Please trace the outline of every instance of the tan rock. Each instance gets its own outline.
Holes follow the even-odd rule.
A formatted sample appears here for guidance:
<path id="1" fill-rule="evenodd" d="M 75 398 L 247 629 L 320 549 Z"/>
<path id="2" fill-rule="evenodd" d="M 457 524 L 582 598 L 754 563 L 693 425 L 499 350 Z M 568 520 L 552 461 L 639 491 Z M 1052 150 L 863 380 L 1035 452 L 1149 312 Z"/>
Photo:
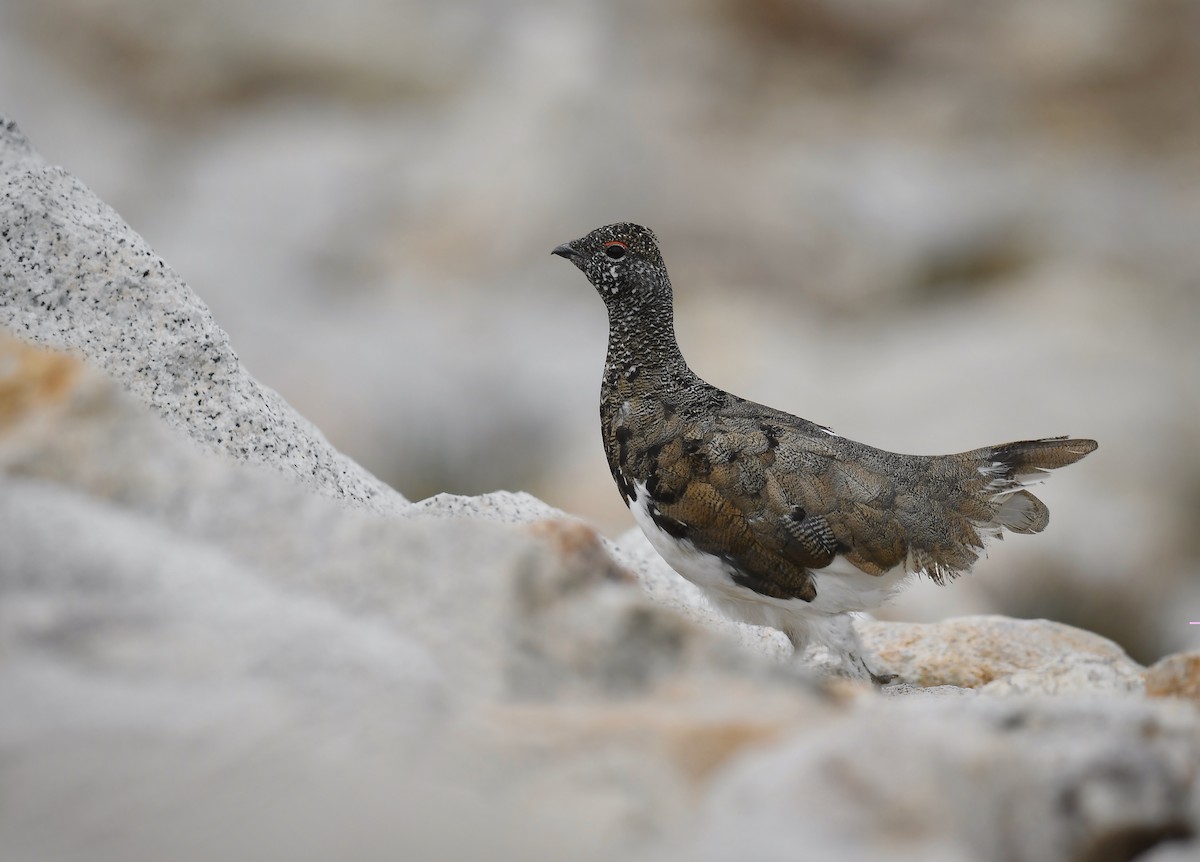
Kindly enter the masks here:
<path id="1" fill-rule="evenodd" d="M 1200 650 L 1170 655 L 1160 660 L 1146 670 L 1144 676 L 1146 694 L 1150 697 L 1179 697 L 1200 701 Z"/>
<path id="2" fill-rule="evenodd" d="M 493 740 L 526 757 L 570 758 L 601 749 L 632 748 L 648 759 L 661 758 L 695 790 L 734 757 L 782 739 L 801 726 L 816 729 L 844 714 L 837 703 L 802 687 L 763 687 L 759 681 L 711 677 L 676 680 L 639 696 L 602 702 L 593 700 L 550 704 L 544 702 L 500 703 L 491 712 Z"/>
<path id="3" fill-rule="evenodd" d="M 0 431 L 6 429 L 32 412 L 60 403 L 70 391 L 82 367 L 78 359 L 61 353 L 37 348 L 0 333 Z"/>
<path id="4" fill-rule="evenodd" d="M 911 684 L 923 686 L 951 685 L 977 689 L 993 694 L 1063 693 L 1068 692 L 1140 692 L 1142 669 L 1118 645 L 1098 635 L 1048 620 L 1021 620 L 998 616 L 972 616 L 925 624 L 862 622 L 858 625 L 865 647 L 876 655 L 876 664 Z"/>

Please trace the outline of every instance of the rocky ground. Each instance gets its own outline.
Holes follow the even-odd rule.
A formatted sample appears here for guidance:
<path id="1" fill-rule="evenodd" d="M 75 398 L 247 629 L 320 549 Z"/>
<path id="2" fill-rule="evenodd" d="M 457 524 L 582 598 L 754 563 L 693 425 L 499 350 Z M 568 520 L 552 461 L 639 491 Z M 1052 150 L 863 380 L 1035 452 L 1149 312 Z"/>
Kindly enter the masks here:
<path id="1" fill-rule="evenodd" d="M 1055 622 L 977 615 L 924 624 L 859 621 L 865 642 L 907 682 L 883 691 L 830 679 L 788 656 L 779 635 L 723 620 L 630 533 L 609 544 L 592 528 L 525 494 L 443 495 L 412 504 L 334 448 L 315 427 L 249 374 L 205 304 L 147 244 L 72 174 L 43 162 L 11 120 L 0 122 L 0 730 L 0 857 L 46 860 L 433 858 L 980 860 L 1175 862 L 1200 856 L 1200 653 L 1177 653 L 1146 669 L 1106 638 Z"/>

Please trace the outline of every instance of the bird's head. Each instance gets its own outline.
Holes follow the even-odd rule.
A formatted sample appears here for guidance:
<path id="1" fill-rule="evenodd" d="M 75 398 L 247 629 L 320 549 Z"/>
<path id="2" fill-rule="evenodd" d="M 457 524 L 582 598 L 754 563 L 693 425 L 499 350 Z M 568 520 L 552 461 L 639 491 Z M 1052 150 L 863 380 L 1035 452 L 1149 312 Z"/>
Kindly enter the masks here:
<path id="1" fill-rule="evenodd" d="M 619 223 L 601 227 L 578 239 L 557 246 L 551 253 L 569 259 L 583 272 L 610 308 L 637 308 L 655 300 L 671 302 L 670 283 L 654 234 L 647 228 L 631 223 Z"/>

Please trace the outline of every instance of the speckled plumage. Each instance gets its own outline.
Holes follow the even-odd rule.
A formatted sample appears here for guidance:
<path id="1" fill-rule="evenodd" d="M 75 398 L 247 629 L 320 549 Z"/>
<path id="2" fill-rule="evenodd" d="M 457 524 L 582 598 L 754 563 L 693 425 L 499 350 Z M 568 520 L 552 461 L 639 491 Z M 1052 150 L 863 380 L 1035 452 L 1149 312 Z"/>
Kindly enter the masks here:
<path id="1" fill-rule="evenodd" d="M 617 223 L 554 249 L 583 270 L 608 307 L 609 336 L 600 407 L 603 441 L 610 469 L 622 496 L 655 546 L 681 574 L 700 585 L 725 611 L 740 619 L 781 628 L 798 648 L 821 633 L 820 619 L 877 605 L 909 573 L 924 573 L 940 583 L 972 568 L 987 541 L 1003 532 L 1035 533 L 1047 526 L 1049 510 L 1022 485 L 1049 470 L 1075 462 L 1096 448 L 1095 441 L 1059 438 L 1008 443 L 945 456 L 915 456 L 888 452 L 848 440 L 813 422 L 734 396 L 701 380 L 686 364 L 674 337 L 671 284 L 653 233 L 639 225 Z M 836 647 L 861 664 L 853 649 Z"/>

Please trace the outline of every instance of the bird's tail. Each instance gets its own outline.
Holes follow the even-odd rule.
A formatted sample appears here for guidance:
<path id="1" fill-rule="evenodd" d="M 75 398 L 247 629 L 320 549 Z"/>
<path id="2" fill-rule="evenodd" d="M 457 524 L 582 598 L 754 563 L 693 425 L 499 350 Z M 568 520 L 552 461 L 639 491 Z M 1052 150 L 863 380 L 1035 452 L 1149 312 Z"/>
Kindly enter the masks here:
<path id="1" fill-rule="evenodd" d="M 1077 462 L 1099 446 L 1094 440 L 1064 437 L 1012 442 L 983 448 L 966 454 L 976 460 L 979 472 L 988 480 L 985 488 L 996 507 L 992 523 L 1018 533 L 1038 533 L 1048 525 L 1049 511 L 1043 502 L 1024 488 L 1040 481 L 1049 471 Z"/>

